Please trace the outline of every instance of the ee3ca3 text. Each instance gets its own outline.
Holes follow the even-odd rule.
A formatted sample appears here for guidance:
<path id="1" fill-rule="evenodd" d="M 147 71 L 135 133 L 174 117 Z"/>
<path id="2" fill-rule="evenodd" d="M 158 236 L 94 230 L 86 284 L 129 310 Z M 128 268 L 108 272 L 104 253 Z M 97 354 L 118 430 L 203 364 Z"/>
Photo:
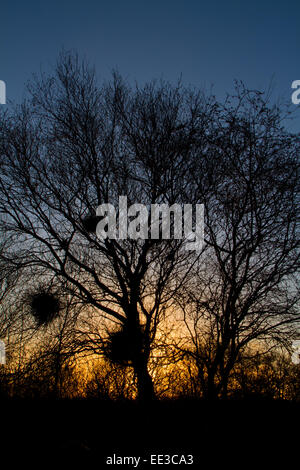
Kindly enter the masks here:
<path id="1" fill-rule="evenodd" d="M 169 464 L 176 465 L 192 465 L 194 460 L 193 455 L 177 455 L 159 454 L 157 455 L 151 455 L 149 460 L 151 465 L 171 465 Z"/>
<path id="2" fill-rule="evenodd" d="M 145 464 L 158 465 L 193 465 L 194 461 L 194 456 L 190 454 L 186 455 L 181 454 L 176 454 L 172 455 L 168 454 L 152 454 L 144 458 L 140 456 L 136 457 L 131 456 L 129 457 L 119 456 L 115 454 L 106 458 L 106 465 L 129 465 L 135 468 L 141 467 Z"/>

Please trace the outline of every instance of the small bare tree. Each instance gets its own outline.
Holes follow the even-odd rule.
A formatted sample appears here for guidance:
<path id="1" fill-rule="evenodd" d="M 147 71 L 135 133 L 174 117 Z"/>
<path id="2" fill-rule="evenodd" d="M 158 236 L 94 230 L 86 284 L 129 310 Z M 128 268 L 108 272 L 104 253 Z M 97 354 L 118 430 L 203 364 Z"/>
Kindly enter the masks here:
<path id="1" fill-rule="evenodd" d="M 235 363 L 246 346 L 262 340 L 287 345 L 292 336 L 296 334 L 300 319 L 299 308 L 299 224 L 299 137 L 288 133 L 281 123 L 285 116 L 283 108 L 269 105 L 262 93 L 249 91 L 239 84 L 236 97 L 229 97 L 224 106 L 216 110 L 214 131 L 206 135 L 207 151 L 199 162 L 197 171 L 197 161 L 190 176 L 205 203 L 205 249 L 194 272 L 188 290 L 178 299 L 192 342 L 190 353 L 198 367 L 198 374 L 205 396 L 214 398 L 220 395 L 226 396 L 228 380 Z M 204 164 L 206 168 L 206 179 L 193 179 L 203 168 Z"/>

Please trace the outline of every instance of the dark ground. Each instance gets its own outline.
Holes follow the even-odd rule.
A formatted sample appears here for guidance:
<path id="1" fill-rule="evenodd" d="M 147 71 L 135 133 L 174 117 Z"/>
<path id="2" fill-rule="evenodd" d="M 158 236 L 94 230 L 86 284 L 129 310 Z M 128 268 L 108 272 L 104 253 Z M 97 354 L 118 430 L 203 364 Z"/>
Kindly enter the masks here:
<path id="1" fill-rule="evenodd" d="M 256 400 L 246 401 L 234 401 L 210 403 L 203 401 L 189 401 L 159 402 L 146 406 L 136 403 L 117 403 L 102 401 L 55 401 L 1 400 L 1 429 L 0 452 L 1 459 L 10 463 L 5 468 L 22 468 L 26 463 L 32 468 L 68 469 L 77 464 L 86 469 L 134 468 L 129 465 L 106 465 L 106 459 L 114 454 L 121 456 L 141 456 L 141 460 L 148 459 L 148 464 L 141 462 L 138 469 L 150 468 L 149 461 L 151 454 L 187 455 L 191 453 L 194 457 L 194 468 L 209 470 L 217 468 L 253 468 L 258 469 L 287 468 L 293 460 L 298 468 L 300 457 L 300 403 Z M 192 465 L 181 463 L 178 468 L 191 468 Z M 166 462 L 163 466 L 152 465 L 151 468 L 171 467 Z"/>

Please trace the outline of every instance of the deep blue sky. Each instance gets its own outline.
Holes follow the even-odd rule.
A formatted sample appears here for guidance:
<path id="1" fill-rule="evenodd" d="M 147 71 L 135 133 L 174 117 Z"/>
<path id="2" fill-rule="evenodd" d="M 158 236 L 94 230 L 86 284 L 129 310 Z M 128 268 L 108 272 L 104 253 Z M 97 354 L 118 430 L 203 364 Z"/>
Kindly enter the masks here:
<path id="1" fill-rule="evenodd" d="M 215 95 L 222 97 L 225 91 L 231 91 L 234 78 L 242 79 L 249 88 L 265 89 L 273 78 L 275 97 L 279 95 L 289 99 L 291 95 L 291 84 L 293 80 L 300 80 L 300 0 L 294 0 L 239 0 L 213 0 L 209 1 L 193 0 L 39 0 L 12 0 L 0 3 L 0 79 L 6 82 L 8 99 L 20 101 L 24 91 L 24 83 L 42 67 L 45 71 L 54 64 L 61 48 L 75 49 L 95 65 L 100 78 L 107 78 L 113 68 L 117 68 L 126 78 L 142 83 L 153 78 L 163 78 L 174 81 L 182 74 L 183 83 L 209 88 L 213 83 Z M 295 127 L 300 129 L 299 117 Z"/>

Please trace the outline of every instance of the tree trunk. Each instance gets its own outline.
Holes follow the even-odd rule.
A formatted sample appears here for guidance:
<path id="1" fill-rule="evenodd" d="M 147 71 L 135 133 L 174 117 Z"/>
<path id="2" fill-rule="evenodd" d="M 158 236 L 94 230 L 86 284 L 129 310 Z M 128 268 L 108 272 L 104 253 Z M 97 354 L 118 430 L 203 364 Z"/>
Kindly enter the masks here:
<path id="1" fill-rule="evenodd" d="M 155 397 L 153 382 L 148 370 L 148 363 L 150 351 L 149 336 L 145 335 L 145 331 L 143 331 L 139 321 L 138 304 L 139 290 L 140 286 L 138 282 L 131 281 L 131 302 L 130 309 L 127 311 L 128 327 L 134 342 L 133 352 L 134 351 L 132 364 L 137 378 L 138 394 L 138 400 L 144 402 L 152 401 Z"/>
<path id="2" fill-rule="evenodd" d="M 228 397 L 228 377 L 226 377 L 222 382 L 222 391 L 221 395 L 223 400 L 226 400 Z"/>
<path id="3" fill-rule="evenodd" d="M 145 356 L 141 354 L 141 357 L 137 358 L 134 364 L 134 369 L 136 374 L 138 387 L 138 400 L 143 402 L 147 402 L 151 401 L 155 399 L 155 395 L 153 383 L 152 379 L 148 371 L 147 364 L 147 360 Z"/>
<path id="4" fill-rule="evenodd" d="M 215 382 L 215 373 L 209 370 L 206 383 L 206 386 L 204 390 L 204 398 L 210 400 L 217 400 L 218 398 L 218 388 Z"/>

